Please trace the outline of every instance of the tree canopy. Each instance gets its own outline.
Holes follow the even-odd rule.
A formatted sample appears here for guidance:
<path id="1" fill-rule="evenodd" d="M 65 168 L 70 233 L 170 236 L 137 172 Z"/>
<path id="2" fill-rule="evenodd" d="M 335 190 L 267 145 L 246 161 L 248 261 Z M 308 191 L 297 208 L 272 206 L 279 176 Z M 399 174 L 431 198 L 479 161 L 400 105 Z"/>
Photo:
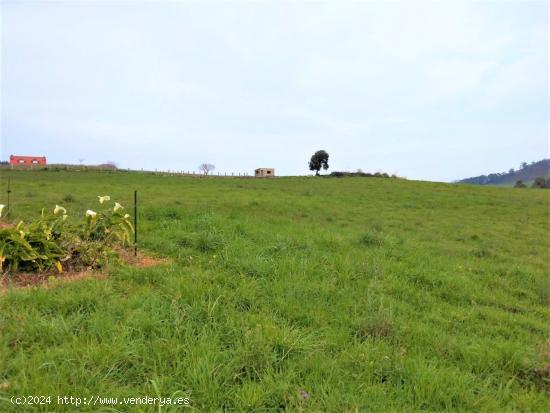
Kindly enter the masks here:
<path id="1" fill-rule="evenodd" d="M 316 172 L 316 175 L 319 175 L 319 171 L 322 169 L 327 170 L 329 167 L 328 163 L 329 155 L 325 150 L 319 150 L 313 154 L 309 162 L 309 169 Z"/>

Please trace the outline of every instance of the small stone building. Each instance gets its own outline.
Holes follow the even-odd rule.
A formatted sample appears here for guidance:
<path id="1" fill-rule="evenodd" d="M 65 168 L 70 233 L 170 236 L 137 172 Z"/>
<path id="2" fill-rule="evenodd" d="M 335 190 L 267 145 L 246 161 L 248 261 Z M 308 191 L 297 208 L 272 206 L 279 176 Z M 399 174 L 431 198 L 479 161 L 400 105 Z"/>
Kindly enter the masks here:
<path id="1" fill-rule="evenodd" d="M 275 172 L 274 168 L 258 168 L 256 169 L 255 170 L 255 177 L 273 177 L 275 176 Z"/>

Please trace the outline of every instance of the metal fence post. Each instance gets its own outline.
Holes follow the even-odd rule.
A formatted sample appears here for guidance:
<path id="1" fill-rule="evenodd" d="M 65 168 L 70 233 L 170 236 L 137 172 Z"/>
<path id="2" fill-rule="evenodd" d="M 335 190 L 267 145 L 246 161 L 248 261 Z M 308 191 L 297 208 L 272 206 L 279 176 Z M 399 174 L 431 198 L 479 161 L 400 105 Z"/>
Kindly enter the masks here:
<path id="1" fill-rule="evenodd" d="M 137 190 L 134 190 L 134 256 L 137 256 L 138 234 L 138 205 Z"/>
<path id="2" fill-rule="evenodd" d="M 6 217 L 8 217 L 11 211 L 10 204 L 11 185 L 11 176 L 8 176 L 7 195 L 7 210 Z"/>

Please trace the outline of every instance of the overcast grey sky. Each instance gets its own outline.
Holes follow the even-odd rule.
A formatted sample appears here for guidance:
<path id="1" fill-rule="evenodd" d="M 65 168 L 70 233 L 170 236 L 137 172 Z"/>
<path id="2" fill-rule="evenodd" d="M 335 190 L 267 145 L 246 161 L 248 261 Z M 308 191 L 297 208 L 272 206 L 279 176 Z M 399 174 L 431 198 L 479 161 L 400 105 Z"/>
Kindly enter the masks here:
<path id="1" fill-rule="evenodd" d="M 521 161 L 531 161 L 549 157 L 548 49 L 549 29 L 548 2 L 377 3 L 369 2 L 240 2 L 54 2 L 2 1 L 1 6 L 1 157 L 6 160 L 10 154 L 46 155 L 51 163 L 99 163 L 111 160 L 126 168 L 194 170 L 205 160 L 216 165 L 218 171 L 251 172 L 257 166 L 275 167 L 278 174 L 306 174 L 308 157 L 318 148 L 329 151 L 331 170 L 385 171 L 416 179 L 445 181 L 517 167 Z"/>

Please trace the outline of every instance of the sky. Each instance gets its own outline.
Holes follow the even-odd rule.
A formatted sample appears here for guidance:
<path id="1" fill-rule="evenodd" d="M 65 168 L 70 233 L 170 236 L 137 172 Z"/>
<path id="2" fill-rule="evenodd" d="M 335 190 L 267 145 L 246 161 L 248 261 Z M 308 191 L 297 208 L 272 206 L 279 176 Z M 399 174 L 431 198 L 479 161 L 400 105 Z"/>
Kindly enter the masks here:
<path id="1" fill-rule="evenodd" d="M 120 168 L 193 171 L 203 162 L 215 164 L 217 172 L 252 173 L 255 167 L 274 167 L 278 175 L 308 175 L 308 159 L 319 148 L 328 151 L 330 171 L 383 171 L 412 179 L 448 181 L 499 171 L 549 157 L 549 5 L 545 2 L 271 2 L 10 1 L 3 0 L 0 6 L 1 21 L 0 158 L 6 161 L 10 154 L 45 155 L 50 163 L 96 164 L 114 160 Z"/>

